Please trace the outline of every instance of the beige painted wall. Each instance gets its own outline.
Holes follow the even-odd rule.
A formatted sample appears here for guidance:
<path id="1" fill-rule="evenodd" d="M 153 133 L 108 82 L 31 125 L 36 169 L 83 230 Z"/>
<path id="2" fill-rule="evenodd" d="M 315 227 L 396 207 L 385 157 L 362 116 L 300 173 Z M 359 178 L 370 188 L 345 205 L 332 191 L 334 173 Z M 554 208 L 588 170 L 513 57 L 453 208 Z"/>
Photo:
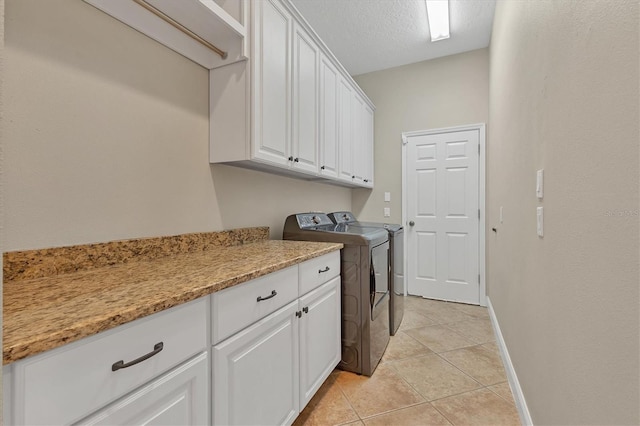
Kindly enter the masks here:
<path id="1" fill-rule="evenodd" d="M 373 190 L 360 189 L 354 190 L 352 199 L 354 212 L 361 220 L 382 221 L 400 223 L 402 218 L 401 203 L 402 190 L 401 137 L 402 132 L 488 122 L 489 60 L 488 49 L 481 49 L 465 53 L 356 76 L 355 79 L 376 106 L 375 117 L 375 170 Z M 384 218 L 383 207 L 391 207 L 391 218 Z M 384 192 L 391 192 L 391 203 L 384 202 Z"/>
<path id="2" fill-rule="evenodd" d="M 208 71 L 135 31 L 80 0 L 9 0 L 6 7 L 5 130 L 3 141 L 5 160 L 5 249 L 9 251 L 131 238 L 217 230 L 246 226 L 267 225 L 272 228 L 271 238 L 280 238 L 285 215 L 309 209 L 351 209 L 351 193 L 348 189 L 222 166 L 208 164 Z"/>
<path id="3" fill-rule="evenodd" d="M 499 229 L 497 235 L 488 235 L 489 295 L 535 424 L 639 424 L 639 322 L 639 83 L 638 2 L 634 0 L 600 1 L 529 1 L 498 1 L 491 44 L 490 121 L 488 143 L 488 222 Z M 543 168 L 545 172 L 544 201 L 537 201 L 535 194 L 535 170 Z M 536 209 L 544 206 L 544 239 L 536 236 Z M 504 224 L 498 224 L 499 207 L 504 205 Z"/>

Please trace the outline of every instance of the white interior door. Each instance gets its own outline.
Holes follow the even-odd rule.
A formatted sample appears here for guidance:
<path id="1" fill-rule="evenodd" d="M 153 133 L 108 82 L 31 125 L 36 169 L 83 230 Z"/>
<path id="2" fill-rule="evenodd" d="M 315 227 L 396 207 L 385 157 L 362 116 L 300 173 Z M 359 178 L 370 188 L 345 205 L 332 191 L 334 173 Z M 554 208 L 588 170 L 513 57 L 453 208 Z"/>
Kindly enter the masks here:
<path id="1" fill-rule="evenodd" d="M 471 130 L 414 133 L 406 137 L 406 197 L 408 280 L 408 293 L 429 298 L 475 304 L 480 304 L 479 241 L 480 207 L 479 188 L 479 154 L 480 150 L 479 129 Z"/>

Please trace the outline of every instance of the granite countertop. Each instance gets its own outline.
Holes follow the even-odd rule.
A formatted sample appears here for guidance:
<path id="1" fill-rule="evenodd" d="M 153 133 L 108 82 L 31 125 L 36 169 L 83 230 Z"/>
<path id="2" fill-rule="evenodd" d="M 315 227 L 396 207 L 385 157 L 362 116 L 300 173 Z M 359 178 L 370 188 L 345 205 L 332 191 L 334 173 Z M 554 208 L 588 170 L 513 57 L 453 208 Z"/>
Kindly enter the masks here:
<path id="1" fill-rule="evenodd" d="M 156 258 L 137 260 L 129 258 L 127 262 L 34 278 L 19 278 L 4 283 L 3 364 L 7 364 L 60 346 L 195 299 L 342 248 L 342 244 L 259 239 L 231 246 L 210 246 L 200 251 L 167 255 Z"/>

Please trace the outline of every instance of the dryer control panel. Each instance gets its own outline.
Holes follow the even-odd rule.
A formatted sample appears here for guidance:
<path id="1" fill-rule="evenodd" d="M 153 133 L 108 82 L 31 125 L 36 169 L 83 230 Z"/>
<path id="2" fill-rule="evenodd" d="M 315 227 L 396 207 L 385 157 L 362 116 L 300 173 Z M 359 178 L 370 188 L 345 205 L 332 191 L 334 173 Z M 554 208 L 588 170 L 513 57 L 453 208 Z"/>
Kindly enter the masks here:
<path id="1" fill-rule="evenodd" d="M 346 211 L 341 211 L 343 212 L 334 212 L 329 214 L 329 216 L 333 221 L 333 222 L 337 224 L 344 223 L 348 223 L 355 222 L 356 220 L 354 215 L 350 212 Z"/>

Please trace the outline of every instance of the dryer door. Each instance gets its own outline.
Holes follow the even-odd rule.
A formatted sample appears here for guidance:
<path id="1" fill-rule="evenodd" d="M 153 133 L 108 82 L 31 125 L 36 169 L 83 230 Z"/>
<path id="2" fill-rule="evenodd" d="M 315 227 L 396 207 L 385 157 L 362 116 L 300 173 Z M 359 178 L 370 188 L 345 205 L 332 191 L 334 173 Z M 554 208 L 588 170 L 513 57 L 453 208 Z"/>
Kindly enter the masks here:
<path id="1" fill-rule="evenodd" d="M 386 242 L 371 249 L 370 280 L 370 295 L 371 319 L 375 320 L 379 315 L 383 314 L 388 316 L 388 305 L 387 300 L 389 296 L 389 243 Z"/>

